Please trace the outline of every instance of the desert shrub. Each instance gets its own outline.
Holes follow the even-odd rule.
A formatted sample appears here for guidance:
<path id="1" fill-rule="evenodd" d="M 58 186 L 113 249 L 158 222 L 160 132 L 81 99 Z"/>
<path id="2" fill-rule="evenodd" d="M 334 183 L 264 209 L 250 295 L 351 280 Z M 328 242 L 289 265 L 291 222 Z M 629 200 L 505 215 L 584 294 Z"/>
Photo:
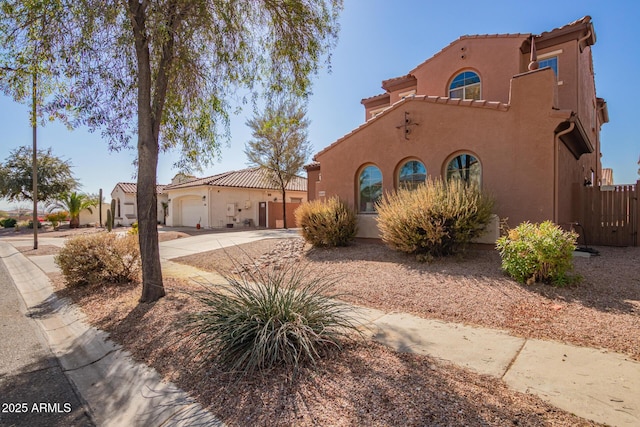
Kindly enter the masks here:
<path id="1" fill-rule="evenodd" d="M 134 235 L 138 235 L 139 233 L 139 231 L 138 222 L 134 222 L 131 226 L 131 229 L 129 230 L 129 234 Z"/>
<path id="2" fill-rule="evenodd" d="M 493 200 L 484 194 L 474 185 L 465 185 L 463 181 L 455 180 L 444 182 L 440 179 L 429 179 L 426 183 L 413 190 L 401 189 L 396 192 L 386 194 L 377 205 L 378 216 L 377 220 L 382 239 L 390 248 L 407 253 L 419 255 L 419 259 L 425 256 L 440 256 L 452 254 L 462 249 L 475 237 L 479 236 L 490 219 Z"/>
<path id="3" fill-rule="evenodd" d="M 5 228 L 14 228 L 17 223 L 17 220 L 14 218 L 6 218 L 0 222 L 0 225 Z"/>
<path id="4" fill-rule="evenodd" d="M 27 228 L 29 229 L 33 229 L 33 221 L 31 220 L 29 220 L 27 224 Z M 37 227 L 38 229 L 42 228 L 42 224 L 38 219 L 37 224 L 38 224 Z"/>
<path id="5" fill-rule="evenodd" d="M 298 226 L 300 227 L 303 238 L 308 242 L 317 247 L 330 246 L 347 246 L 354 238 L 357 231 L 357 219 L 354 211 L 337 197 L 332 197 L 325 202 L 318 200 L 304 203 L 296 209 L 295 214 Z"/>
<path id="6" fill-rule="evenodd" d="M 330 348 L 340 348 L 343 340 L 353 336 L 357 326 L 348 314 L 347 306 L 337 301 L 331 291 L 336 280 L 327 276 L 316 277 L 305 264 L 291 263 L 282 268 L 263 270 L 246 268 L 241 276 L 225 275 L 226 285 L 207 285 L 204 290 L 194 295 L 206 306 L 203 310 L 189 315 L 185 323 L 203 361 L 215 360 L 231 372 L 245 375 L 282 365 L 294 374 L 302 363 L 314 364 Z"/>
<path id="7" fill-rule="evenodd" d="M 45 219 L 50 222 L 52 226 L 56 229 L 58 228 L 60 222 L 65 221 L 69 217 L 69 213 L 66 211 L 58 211 L 56 212 L 50 213 L 45 216 Z"/>
<path id="8" fill-rule="evenodd" d="M 537 281 L 548 282 L 558 285 L 563 285 L 573 280 L 567 273 L 573 270 L 572 259 L 572 253 L 576 247 L 578 235 L 573 232 L 564 230 L 549 221 L 538 224 L 526 222 L 511 230 L 497 241 L 497 249 L 500 253 L 502 260 L 502 269 L 519 282 L 529 284 Z"/>
<path id="9" fill-rule="evenodd" d="M 68 240 L 55 259 L 56 264 L 60 267 L 68 286 L 79 286 L 100 283 L 121 283 L 134 281 L 139 279 L 140 263 L 140 253 L 137 236 L 121 236 L 111 233 L 97 233 L 77 236 Z"/>

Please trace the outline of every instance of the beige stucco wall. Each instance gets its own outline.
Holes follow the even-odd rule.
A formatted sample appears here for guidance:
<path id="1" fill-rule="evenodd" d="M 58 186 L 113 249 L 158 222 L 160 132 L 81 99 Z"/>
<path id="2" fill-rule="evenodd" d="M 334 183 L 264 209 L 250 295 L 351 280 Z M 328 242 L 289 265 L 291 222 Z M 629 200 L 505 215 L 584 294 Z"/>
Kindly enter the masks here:
<path id="1" fill-rule="evenodd" d="M 112 199 L 116 200 L 116 210 L 114 220 L 114 225 L 128 226 L 136 222 L 137 218 L 136 198 L 135 194 L 126 193 L 119 187 L 115 187 L 111 194 Z"/>
<path id="2" fill-rule="evenodd" d="M 111 198 L 116 201 L 116 210 L 115 214 L 114 225 L 129 226 L 138 221 L 137 214 L 137 207 L 136 194 L 132 193 L 125 193 L 120 187 L 116 187 L 111 193 Z M 157 194 L 157 219 L 158 223 L 163 223 L 164 219 L 164 211 L 161 203 L 168 201 L 168 194 Z M 106 221 L 106 213 L 103 218 L 103 222 Z"/>
<path id="3" fill-rule="evenodd" d="M 192 223 L 186 223 L 181 216 L 181 204 L 188 203 L 194 204 L 197 200 L 201 205 L 198 216 L 201 220 L 200 225 L 204 228 L 225 227 L 229 224 L 234 224 L 234 227 L 244 226 L 245 220 L 250 220 L 254 226 L 259 224 L 259 213 L 258 202 L 282 201 L 281 191 L 273 190 L 221 187 L 200 186 L 180 189 L 167 190 L 169 198 L 169 215 L 167 219 L 167 226 L 196 226 Z M 287 191 L 286 195 L 287 203 L 291 202 L 292 198 L 299 198 L 303 201 L 307 201 L 307 192 L 295 191 Z"/>
<path id="4" fill-rule="evenodd" d="M 88 209 L 81 211 L 79 216 L 80 222 L 80 226 L 92 225 L 100 225 L 100 213 L 97 206 L 91 209 L 91 213 Z M 106 203 L 102 203 L 102 224 L 106 223 L 107 214 L 107 210 L 110 209 L 110 204 Z"/>

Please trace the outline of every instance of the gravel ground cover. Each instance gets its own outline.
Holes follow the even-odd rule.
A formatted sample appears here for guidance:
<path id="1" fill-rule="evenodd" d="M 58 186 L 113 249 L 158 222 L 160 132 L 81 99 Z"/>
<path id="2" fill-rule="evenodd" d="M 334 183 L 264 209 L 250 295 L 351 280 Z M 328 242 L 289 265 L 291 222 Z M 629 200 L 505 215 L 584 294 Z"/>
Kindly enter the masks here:
<path id="1" fill-rule="evenodd" d="M 592 426 L 599 425 L 553 407 L 536 396 L 512 391 L 499 379 L 481 375 L 425 356 L 396 353 L 381 345 L 369 341 L 357 340 L 348 343 L 339 351 L 330 352 L 316 367 L 303 367 L 294 381 L 286 372 L 278 369 L 249 378 L 241 378 L 224 372 L 213 363 L 202 364 L 200 359 L 193 357 L 193 342 L 178 326 L 185 313 L 200 309 L 198 304 L 189 294 L 194 285 L 174 278 L 165 278 L 167 296 L 154 304 L 138 304 L 140 289 L 137 285 L 104 286 L 70 289 L 62 288 L 62 277 L 53 275 L 52 279 L 59 288 L 58 295 L 72 300 L 83 309 L 92 325 L 108 332 L 113 340 L 123 345 L 135 359 L 151 366 L 191 395 L 230 426 L 506 426 Z"/>
<path id="2" fill-rule="evenodd" d="M 509 278 L 501 271 L 499 253 L 487 247 L 474 247 L 461 256 L 439 259 L 429 263 L 418 263 L 413 257 L 392 251 L 381 244 L 362 241 L 346 248 L 312 249 L 300 239 L 263 240 L 260 247 L 250 248 L 255 252 L 263 252 L 260 256 L 250 253 L 259 267 L 297 259 L 309 263 L 317 274 L 336 274 L 340 276 L 337 291 L 345 294 L 346 302 L 388 311 L 407 312 L 418 316 L 506 330 L 515 335 L 524 337 L 557 340 L 577 345 L 608 349 L 626 354 L 635 360 L 640 360 L 640 247 L 619 248 L 599 246 L 600 256 L 588 258 L 578 257 L 574 259 L 575 272 L 584 278 L 580 284 L 559 289 L 545 284 L 521 285 Z M 242 258 L 242 248 L 233 248 L 226 251 L 213 251 L 173 260 L 207 270 L 230 269 L 230 258 Z"/>
<path id="3" fill-rule="evenodd" d="M 262 376 L 240 379 L 192 356 L 192 342 L 178 325 L 185 314 L 198 309 L 198 304 L 189 294 L 195 285 L 175 278 L 165 278 L 168 296 L 154 304 L 138 304 L 139 286 L 129 285 L 66 289 L 61 275 L 51 275 L 60 296 L 70 298 L 82 308 L 93 325 L 110 333 L 112 339 L 124 346 L 136 359 L 151 366 L 192 395 L 231 426 L 263 425 L 276 426 L 354 426 L 491 425 L 566 426 L 597 425 L 551 406 L 535 396 L 511 391 L 498 379 L 477 374 L 424 356 L 396 353 L 378 344 L 360 340 L 346 344 L 341 351 L 329 353 L 316 368 L 305 367 L 294 382 L 281 369 Z M 391 311 L 404 311 L 423 317 L 504 329 L 518 336 L 548 339 L 618 351 L 640 361 L 640 273 L 640 248 L 620 248 L 600 247 L 600 257 L 574 259 L 575 272 L 584 278 L 580 285 L 557 289 L 543 284 L 519 285 L 501 273 L 499 255 L 490 249 L 476 247 L 461 256 L 421 264 L 380 244 L 359 241 L 347 248 L 312 249 L 300 239 L 267 239 L 250 244 L 208 252 L 174 260 L 210 271 L 233 271 L 235 259 L 252 268 L 276 267 L 294 261 L 307 262 L 316 274 L 339 274 L 338 292 L 345 293 L 345 302 Z M 35 251 L 27 245 L 17 248 L 27 256 L 55 254 L 60 248 L 43 244 Z M 87 229 L 41 233 L 47 237 L 62 237 L 101 230 Z M 189 236 L 182 230 L 160 233 L 161 241 Z"/>
<path id="4" fill-rule="evenodd" d="M 556 426 L 597 425 L 553 407 L 535 396 L 512 391 L 499 380 L 419 355 L 396 353 L 376 343 L 358 340 L 346 344 L 342 350 L 329 353 L 317 367 L 305 367 L 293 382 L 284 371 L 276 369 L 263 376 L 240 379 L 193 357 L 193 343 L 178 325 L 185 314 L 199 309 L 199 303 L 189 295 L 196 285 L 176 278 L 164 278 L 168 296 L 153 304 L 138 304 L 139 286 L 129 285 L 65 289 L 61 275 L 51 275 L 60 296 L 70 298 L 84 310 L 93 325 L 106 331 L 138 360 L 148 364 L 192 395 L 229 425 L 309 426 L 316 425 L 346 426 L 501 425 Z M 576 272 L 585 278 L 579 286 L 559 289 L 540 284 L 530 286 L 517 284 L 501 273 L 499 255 L 493 250 L 473 248 L 464 255 L 423 264 L 378 244 L 359 242 L 347 248 L 313 250 L 300 239 L 268 239 L 246 245 L 218 250 L 173 260 L 208 270 L 230 271 L 237 267 L 233 259 L 251 268 L 275 267 L 290 262 L 307 262 L 317 274 L 337 274 L 341 276 L 337 291 L 348 293 L 347 302 L 392 311 L 405 311 L 419 316 L 506 329 L 516 335 L 557 340 L 620 351 L 639 361 L 638 340 L 640 333 L 639 280 L 634 270 L 640 261 L 640 248 L 601 248 L 601 257 L 575 259 Z"/>

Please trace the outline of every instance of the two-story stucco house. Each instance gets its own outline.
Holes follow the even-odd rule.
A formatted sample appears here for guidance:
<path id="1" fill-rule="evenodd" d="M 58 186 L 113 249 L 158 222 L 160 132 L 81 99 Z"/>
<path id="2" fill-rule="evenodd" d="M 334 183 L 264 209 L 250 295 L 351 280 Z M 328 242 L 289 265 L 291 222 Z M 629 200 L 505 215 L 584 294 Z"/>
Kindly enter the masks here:
<path id="1" fill-rule="evenodd" d="M 548 219 L 565 226 L 579 217 L 578 191 L 582 186 L 598 185 L 602 177 L 600 158 L 600 127 L 608 121 L 607 103 L 596 95 L 592 54 L 596 36 L 590 16 L 541 34 L 516 34 L 463 36 L 406 74 L 382 82 L 383 93 L 363 100 L 365 123 L 316 154 L 313 163 L 307 166 L 309 200 L 337 195 L 357 210 L 359 218 L 359 237 L 378 237 L 374 204 L 386 191 L 418 185 L 428 176 L 476 182 L 496 199 L 495 213 L 513 226 L 526 220 L 538 222 Z"/>

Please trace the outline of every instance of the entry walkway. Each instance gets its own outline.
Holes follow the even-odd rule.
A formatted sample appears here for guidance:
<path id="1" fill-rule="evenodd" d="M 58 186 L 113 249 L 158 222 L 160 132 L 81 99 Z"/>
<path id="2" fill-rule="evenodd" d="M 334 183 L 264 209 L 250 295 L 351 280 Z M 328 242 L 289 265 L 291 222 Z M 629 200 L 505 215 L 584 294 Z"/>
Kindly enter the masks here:
<path id="1" fill-rule="evenodd" d="M 399 351 L 427 354 L 481 373 L 502 379 L 515 390 L 535 394 L 554 405 L 584 418 L 615 426 L 640 426 L 640 364 L 620 354 L 591 348 L 578 347 L 557 342 L 515 337 L 505 331 L 474 327 L 412 316 L 405 313 L 389 313 L 362 307 L 353 307 L 353 316 L 360 320 L 364 329 L 373 339 Z M 124 365 L 122 351 L 108 341 L 101 331 L 84 326 L 81 333 L 74 331 L 81 317 L 74 308 L 57 301 L 57 312 L 63 314 L 71 312 L 73 317 L 53 322 L 42 321 L 42 326 L 49 337 L 50 345 L 63 364 L 72 364 L 78 354 L 93 353 L 102 371 L 86 374 L 81 373 L 82 365 L 67 371 L 95 413 L 94 404 L 104 411 L 103 418 L 96 417 L 97 425 L 125 425 L 127 420 L 135 420 L 128 425 L 143 425 L 144 417 L 157 416 L 169 420 L 167 425 L 222 425 L 198 405 L 169 385 L 163 386 L 157 373 L 147 368 Z M 295 232 L 284 230 L 254 230 L 224 234 L 210 234 L 178 239 L 160 243 L 160 250 L 164 274 L 186 278 L 200 282 L 217 282 L 222 279 L 218 275 L 171 261 L 177 257 L 267 238 L 296 237 Z M 34 257 L 29 260 L 6 243 L 0 242 L 0 256 L 17 283 L 25 280 L 31 284 L 20 289 L 28 307 L 44 303 L 52 295 L 43 272 L 55 268 L 45 257 Z M 102 404 L 98 397 L 114 395 L 112 404 L 124 405 L 125 410 L 117 410 L 118 420 L 105 419 L 116 407 Z M 112 380 L 114 389 L 96 391 L 94 382 Z M 162 403 L 153 403 L 158 398 L 170 399 Z M 145 409 L 134 408 L 140 404 L 146 404 Z M 153 386 L 143 383 L 151 378 Z M 36 268 L 33 262 L 41 265 L 43 269 Z M 125 375 L 131 368 L 134 375 Z M 23 270 L 30 271 L 25 279 Z M 141 384 L 136 378 L 145 379 Z"/>

